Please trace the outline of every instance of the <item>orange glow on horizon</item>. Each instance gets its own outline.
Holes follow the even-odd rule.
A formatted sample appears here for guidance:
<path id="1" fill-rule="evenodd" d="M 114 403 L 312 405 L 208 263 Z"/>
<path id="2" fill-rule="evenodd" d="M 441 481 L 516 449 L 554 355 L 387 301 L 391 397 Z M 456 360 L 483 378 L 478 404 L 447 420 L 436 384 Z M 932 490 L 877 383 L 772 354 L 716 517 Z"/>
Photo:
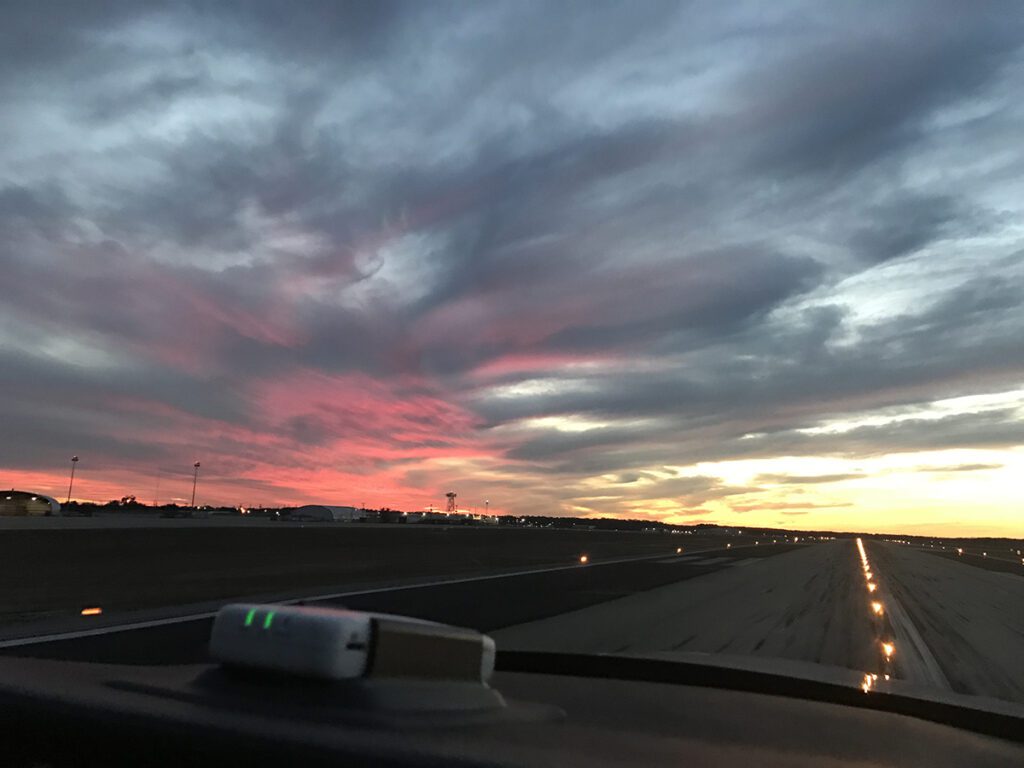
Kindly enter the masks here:
<path id="1" fill-rule="evenodd" d="M 558 488 L 504 458 L 501 445 L 477 434 L 478 419 L 468 410 L 450 404 L 424 384 L 411 379 L 390 386 L 363 376 L 327 376 L 309 373 L 287 381 L 259 384 L 254 398 L 259 408 L 274 415 L 262 430 L 192 415 L 163 404 L 127 399 L 110 404 L 132 418 L 149 418 L 146 431 L 134 436 L 141 442 L 180 451 L 181 457 L 141 468 L 133 459 L 117 460 L 89 455 L 70 445 L 68 453 L 81 452 L 74 485 L 74 499 L 102 504 L 132 494 L 143 504 L 189 503 L 193 454 L 202 455 L 204 474 L 200 478 L 196 500 L 199 505 L 273 507 L 317 502 L 411 510 L 442 506 L 451 477 L 465 478 L 459 498 L 482 512 L 485 498 L 509 498 L 509 502 L 490 505 L 490 513 L 643 519 L 682 525 L 701 523 L 770 527 L 797 533 L 804 529 L 845 532 L 864 530 L 883 535 L 984 536 L 1024 536 L 1024 524 L 998 483 L 989 490 L 998 497 L 989 515 L 973 515 L 968 523 L 958 511 L 966 506 L 935 506 L 930 498 L 892 510 L 883 507 L 881 498 L 852 496 L 853 484 L 839 495 L 827 484 L 764 489 L 690 504 L 656 495 L 658 480 L 651 480 L 652 495 L 641 502 L 622 503 L 614 477 L 597 476 L 580 482 L 568 477 Z M 0 468 L 6 486 L 46 494 L 64 502 L 69 472 L 60 466 L 50 469 Z M 340 435 L 356 429 L 354 436 L 309 446 L 275 431 L 278 420 L 304 420 L 321 411 L 337 421 L 324 427 Z M 253 448 L 245 460 L 207 450 L 195 451 L 174 433 L 197 434 L 199 441 L 217 439 Z M 402 387 L 420 388 L 406 403 L 395 404 Z M 1024 470 L 1024 451 L 1018 451 L 1006 467 Z M 382 425 L 378 430 L 362 430 L 372 417 Z M 337 402 L 351 403 L 351 411 L 338 408 Z"/>

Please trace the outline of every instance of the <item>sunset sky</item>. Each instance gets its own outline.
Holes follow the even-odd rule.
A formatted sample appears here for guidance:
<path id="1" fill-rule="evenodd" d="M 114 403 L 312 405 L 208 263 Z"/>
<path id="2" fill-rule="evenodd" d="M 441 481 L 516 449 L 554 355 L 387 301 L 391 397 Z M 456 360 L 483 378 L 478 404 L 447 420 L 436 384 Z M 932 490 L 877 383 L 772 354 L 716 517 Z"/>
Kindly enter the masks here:
<path id="1" fill-rule="evenodd" d="M 492 511 L 914 533 L 1024 535 L 1024 15 L 1019 4 L 623 2 L 348 3 L 27 3 L 0 11 L 0 484 L 66 497 L 70 455 L 79 454 L 74 496 L 188 502 L 194 460 L 202 462 L 197 502 L 217 504 L 332 503 L 422 509 L 457 491 L 462 508 Z"/>

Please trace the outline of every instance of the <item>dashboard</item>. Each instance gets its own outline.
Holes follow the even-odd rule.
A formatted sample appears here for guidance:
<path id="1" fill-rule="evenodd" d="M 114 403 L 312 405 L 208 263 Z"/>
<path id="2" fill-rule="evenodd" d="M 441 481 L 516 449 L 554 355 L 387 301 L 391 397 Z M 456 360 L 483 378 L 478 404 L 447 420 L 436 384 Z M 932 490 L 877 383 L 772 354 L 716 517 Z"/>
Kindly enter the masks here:
<path id="1" fill-rule="evenodd" d="M 921 717 L 846 703 L 799 697 L 796 690 L 756 692 L 748 682 L 770 678 L 737 677 L 712 668 L 688 679 L 665 671 L 680 668 L 663 662 L 618 662 L 609 657 L 574 658 L 555 655 L 501 654 L 489 687 L 427 681 L 398 681 L 342 686 L 277 677 L 237 674 L 213 665 L 151 667 L 0 657 L 0 706 L 5 734 L 5 765 L 307 765 L 624 766 L 628 765 L 785 766 L 1024 766 L 1024 745 L 1005 738 L 936 722 L 936 710 Z M 1021 721 L 996 717 L 985 720 L 991 732 L 1012 735 Z"/>

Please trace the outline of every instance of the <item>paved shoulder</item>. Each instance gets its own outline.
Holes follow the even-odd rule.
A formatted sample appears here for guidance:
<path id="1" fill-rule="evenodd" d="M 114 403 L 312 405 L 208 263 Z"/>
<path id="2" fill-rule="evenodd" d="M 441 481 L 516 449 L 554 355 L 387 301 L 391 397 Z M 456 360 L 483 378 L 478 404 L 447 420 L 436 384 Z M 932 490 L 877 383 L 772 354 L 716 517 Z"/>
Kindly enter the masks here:
<path id="1" fill-rule="evenodd" d="M 1024 578 L 1017 575 L 985 570 L 903 546 L 879 543 L 871 546 L 888 588 L 896 597 L 956 692 L 1024 701 Z"/>

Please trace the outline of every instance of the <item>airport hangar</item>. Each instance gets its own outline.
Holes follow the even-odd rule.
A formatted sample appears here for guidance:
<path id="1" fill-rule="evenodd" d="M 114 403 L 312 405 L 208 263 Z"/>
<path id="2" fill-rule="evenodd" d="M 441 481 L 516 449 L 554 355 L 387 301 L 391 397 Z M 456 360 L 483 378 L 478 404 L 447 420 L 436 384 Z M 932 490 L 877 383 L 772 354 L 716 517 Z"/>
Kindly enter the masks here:
<path id="1" fill-rule="evenodd" d="M 41 516 L 56 515 L 60 513 L 61 507 L 60 503 L 53 498 L 40 493 L 11 489 L 5 492 L 0 492 L 0 516 Z"/>

